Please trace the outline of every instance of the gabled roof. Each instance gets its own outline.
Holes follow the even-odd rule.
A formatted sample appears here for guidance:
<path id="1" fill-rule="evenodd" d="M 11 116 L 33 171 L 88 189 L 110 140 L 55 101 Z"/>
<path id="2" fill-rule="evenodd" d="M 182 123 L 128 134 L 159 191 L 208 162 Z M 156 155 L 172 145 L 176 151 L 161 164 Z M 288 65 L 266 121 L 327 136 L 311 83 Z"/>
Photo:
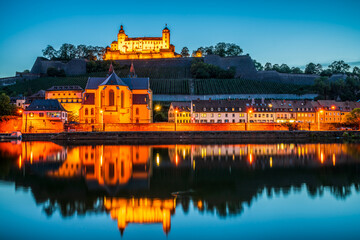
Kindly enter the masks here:
<path id="1" fill-rule="evenodd" d="M 106 78 L 102 77 L 89 77 L 86 85 L 85 89 L 96 89 L 101 85 L 118 85 L 127 86 L 132 90 L 147 90 L 150 88 L 149 85 L 149 78 L 120 78 L 113 72 L 110 76 Z"/>
<path id="2" fill-rule="evenodd" d="M 66 111 L 63 107 L 58 101 L 59 100 L 51 99 L 46 100 L 40 99 L 35 99 L 26 109 L 26 111 Z"/>
<path id="3" fill-rule="evenodd" d="M 114 85 L 127 86 L 127 84 L 126 84 L 117 76 L 115 72 L 112 72 L 105 80 L 105 81 L 100 84 L 100 86 L 107 85 Z"/>
<path id="4" fill-rule="evenodd" d="M 122 78 L 123 82 L 132 90 L 146 90 L 150 88 L 149 85 L 149 78 Z"/>

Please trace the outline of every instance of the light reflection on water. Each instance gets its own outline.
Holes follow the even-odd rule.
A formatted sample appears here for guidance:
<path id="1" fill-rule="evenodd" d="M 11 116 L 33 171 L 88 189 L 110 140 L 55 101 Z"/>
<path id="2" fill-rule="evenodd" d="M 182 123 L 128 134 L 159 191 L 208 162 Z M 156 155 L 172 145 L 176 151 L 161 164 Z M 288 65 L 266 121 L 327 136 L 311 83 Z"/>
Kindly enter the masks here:
<path id="1" fill-rule="evenodd" d="M 360 220 L 359 191 L 360 169 L 360 144 L 246 144 L 224 145 L 108 145 L 64 146 L 50 142 L 22 142 L 16 143 L 2 142 L 0 146 L 1 169 L 0 176 L 4 181 L 0 185 L 1 196 L 0 205 L 1 214 L 0 221 L 8 227 L 0 230 L 0 236 L 7 236 L 17 224 L 7 220 L 18 215 L 17 221 L 24 227 L 24 232 L 18 232 L 18 237 L 23 238 L 26 232 L 45 237 L 49 236 L 59 238 L 79 236 L 93 238 L 97 235 L 114 237 L 114 229 L 126 238 L 139 237 L 157 238 L 161 237 L 182 238 L 191 232 L 193 237 L 219 238 L 224 236 L 235 237 L 239 234 L 253 238 L 262 238 L 275 233 L 281 238 L 297 238 L 310 236 L 310 230 L 316 233 L 323 227 L 337 225 L 348 231 L 345 235 L 340 235 L 336 228 L 329 230 L 325 234 L 331 238 L 340 237 L 353 237 L 360 232 L 352 225 Z M 290 233 L 299 229 L 293 224 L 308 226 L 307 230 L 295 236 Z M 57 226 L 59 230 L 41 232 L 41 227 L 34 222 L 40 222 L 51 230 Z M 256 231 L 256 224 L 269 224 L 262 227 L 263 233 Z M 81 229 L 69 225 L 68 221 L 82 225 Z M 315 219 L 319 220 L 317 230 L 309 223 L 314 223 Z M 288 230 L 281 229 L 275 224 L 283 224 Z M 75 234 L 71 235 L 59 229 L 67 229 Z M 15 187 L 5 183 L 15 183 Z"/>

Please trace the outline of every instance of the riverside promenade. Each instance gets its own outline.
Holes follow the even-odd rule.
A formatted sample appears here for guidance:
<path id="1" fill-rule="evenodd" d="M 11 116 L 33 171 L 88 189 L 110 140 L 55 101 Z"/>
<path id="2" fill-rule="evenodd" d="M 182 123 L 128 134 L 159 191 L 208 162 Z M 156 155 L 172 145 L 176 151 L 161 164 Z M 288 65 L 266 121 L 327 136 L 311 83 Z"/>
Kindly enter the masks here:
<path id="1" fill-rule="evenodd" d="M 121 131 L 113 132 L 73 132 L 51 133 L 29 133 L 23 134 L 23 141 L 62 141 L 74 144 L 95 143 L 109 142 L 120 143 L 156 144 L 177 143 L 216 143 L 220 142 L 225 143 L 238 143 L 247 142 L 262 143 L 285 142 L 295 142 L 324 141 L 334 141 L 344 139 L 352 138 L 356 139 L 360 138 L 360 131 Z"/>

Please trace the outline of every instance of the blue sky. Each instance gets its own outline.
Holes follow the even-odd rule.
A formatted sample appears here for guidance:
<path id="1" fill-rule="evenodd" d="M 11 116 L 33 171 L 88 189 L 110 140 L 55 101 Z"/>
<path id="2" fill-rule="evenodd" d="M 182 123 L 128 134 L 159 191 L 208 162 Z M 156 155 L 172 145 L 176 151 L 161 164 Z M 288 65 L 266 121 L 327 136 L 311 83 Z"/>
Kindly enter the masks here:
<path id="1" fill-rule="evenodd" d="M 322 63 L 326 63 L 341 59 L 349 62 L 360 61 L 360 0 L 326 1 L 318 0 L 288 1 L 277 0 L 271 1 L 260 0 L 256 1 L 161 1 L 94 1 L 90 0 L 84 1 L 69 0 L 57 1 L 0 1 L 0 77 L 14 75 L 15 71 L 20 71 L 31 68 L 37 56 L 42 56 L 42 50 L 49 44 L 57 48 L 63 43 L 81 44 L 103 46 L 109 45 L 115 38 L 121 24 L 125 25 L 125 31 L 130 37 L 151 36 L 161 36 L 161 31 L 166 22 L 171 30 L 171 42 L 176 46 L 176 51 L 180 52 L 182 47 L 186 46 L 191 50 L 201 46 L 214 45 L 220 41 L 238 44 L 255 59 L 261 62 L 286 63 L 291 66 L 302 66 L 311 61 Z"/>

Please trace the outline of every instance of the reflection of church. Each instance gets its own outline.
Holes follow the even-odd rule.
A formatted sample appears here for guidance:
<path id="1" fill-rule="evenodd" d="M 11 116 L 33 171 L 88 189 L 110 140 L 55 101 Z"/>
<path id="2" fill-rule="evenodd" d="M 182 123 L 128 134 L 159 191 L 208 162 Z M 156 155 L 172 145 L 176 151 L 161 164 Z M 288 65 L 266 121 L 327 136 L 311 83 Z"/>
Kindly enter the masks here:
<path id="1" fill-rule="evenodd" d="M 107 211 L 109 211 L 112 219 L 117 220 L 118 226 L 122 236 L 127 225 L 130 223 L 146 224 L 161 223 L 163 227 L 163 231 L 167 234 L 169 233 L 171 226 L 171 215 L 175 214 L 176 203 L 176 199 L 161 199 L 139 198 L 104 198 L 104 205 Z"/>

